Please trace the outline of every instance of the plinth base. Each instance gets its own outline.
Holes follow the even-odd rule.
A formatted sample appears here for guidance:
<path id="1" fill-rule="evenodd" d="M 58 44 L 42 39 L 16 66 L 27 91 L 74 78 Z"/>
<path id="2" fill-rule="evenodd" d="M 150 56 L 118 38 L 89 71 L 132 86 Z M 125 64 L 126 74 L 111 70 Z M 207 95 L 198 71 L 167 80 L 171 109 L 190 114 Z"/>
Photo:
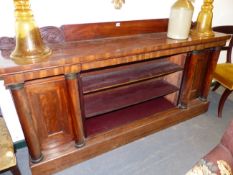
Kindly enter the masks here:
<path id="1" fill-rule="evenodd" d="M 31 164 L 32 175 L 49 175 L 56 172 L 86 160 L 94 157 L 103 153 L 114 149 L 122 145 L 126 144 L 135 140 L 146 136 L 155 132 L 191 118 L 203 113 L 208 110 L 209 102 L 202 102 L 197 99 L 191 102 L 185 110 L 174 107 L 169 110 L 155 114 L 133 122 L 99 134 L 91 136 L 86 139 L 86 145 L 81 148 L 76 148 L 74 142 L 71 142 L 50 150 L 43 151 L 44 159 L 39 163 L 35 164 Z"/>

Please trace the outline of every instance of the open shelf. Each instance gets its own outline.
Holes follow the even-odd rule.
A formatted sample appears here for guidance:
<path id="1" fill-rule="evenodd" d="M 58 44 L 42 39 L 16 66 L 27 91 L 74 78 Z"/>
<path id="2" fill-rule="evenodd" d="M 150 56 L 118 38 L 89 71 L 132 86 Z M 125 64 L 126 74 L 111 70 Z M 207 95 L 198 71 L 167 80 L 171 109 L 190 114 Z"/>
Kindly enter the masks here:
<path id="1" fill-rule="evenodd" d="M 105 114 L 90 118 L 89 118 L 85 120 L 85 125 L 86 135 L 87 137 L 91 135 L 99 133 L 105 131 L 110 130 L 114 128 L 134 121 L 140 119 L 144 118 L 156 113 L 175 107 L 175 105 L 174 105 L 163 97 L 159 97 L 159 98 L 154 99 L 146 102 L 135 105 L 119 110 Z"/>
<path id="2" fill-rule="evenodd" d="M 87 118 L 91 117 L 116 110 L 129 106 L 136 104 L 172 93 L 177 91 L 178 89 L 177 87 L 173 85 L 162 79 L 152 79 L 150 80 L 149 80 L 138 83 L 111 89 L 95 93 L 84 95 L 84 107 L 85 117 Z"/>
<path id="3" fill-rule="evenodd" d="M 92 93 L 98 91 L 99 91 L 110 88 L 117 87 L 137 82 L 144 80 L 150 79 L 161 76 L 178 71 L 182 70 L 183 69 L 182 65 L 177 64 L 169 57 L 165 58 L 162 58 L 150 61 L 131 64 L 132 65 L 124 65 L 119 67 L 119 66 L 111 68 L 82 73 L 80 79 L 81 77 L 82 90 L 84 94 Z"/>

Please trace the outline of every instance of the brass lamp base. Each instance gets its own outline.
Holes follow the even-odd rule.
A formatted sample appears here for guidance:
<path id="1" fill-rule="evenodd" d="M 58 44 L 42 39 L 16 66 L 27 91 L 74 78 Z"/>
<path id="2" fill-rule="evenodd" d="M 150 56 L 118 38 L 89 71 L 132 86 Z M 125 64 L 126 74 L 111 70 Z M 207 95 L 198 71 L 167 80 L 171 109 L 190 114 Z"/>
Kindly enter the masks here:
<path id="1" fill-rule="evenodd" d="M 212 30 L 210 31 L 201 32 L 195 29 L 193 29 L 192 31 L 191 29 L 191 34 L 190 32 L 191 36 L 201 38 L 205 38 L 214 36 L 214 32 Z"/>
<path id="2" fill-rule="evenodd" d="M 14 61 L 16 63 L 22 65 L 27 64 L 31 64 L 41 62 L 47 60 L 49 55 L 51 55 L 52 52 L 51 49 L 50 49 L 46 47 L 41 50 L 37 50 L 37 53 L 32 55 L 28 55 L 28 54 L 25 55 L 21 52 L 12 52 L 10 56 Z"/>
<path id="3" fill-rule="evenodd" d="M 50 49 L 44 45 L 39 29 L 37 26 L 32 13 L 30 6 L 29 0 L 14 0 L 15 9 L 16 25 L 16 46 L 14 50 L 11 54 L 10 57 L 18 64 L 30 64 L 40 62 L 44 60 L 52 53 Z"/>
<path id="4" fill-rule="evenodd" d="M 198 15 L 197 21 L 195 26 L 193 30 L 191 30 L 191 36 L 196 37 L 210 37 L 214 36 L 214 32 L 212 31 L 212 27 L 213 11 L 212 13 L 213 7 L 213 1 L 215 0 L 204 0 L 204 4 L 202 5 L 201 10 Z"/>

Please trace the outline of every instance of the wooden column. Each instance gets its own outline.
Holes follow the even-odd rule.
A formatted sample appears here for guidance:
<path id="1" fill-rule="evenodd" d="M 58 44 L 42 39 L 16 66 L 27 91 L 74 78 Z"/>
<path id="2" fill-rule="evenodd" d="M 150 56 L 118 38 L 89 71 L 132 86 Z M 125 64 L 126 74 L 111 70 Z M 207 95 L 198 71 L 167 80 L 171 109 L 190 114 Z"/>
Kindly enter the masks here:
<path id="1" fill-rule="evenodd" d="M 80 103 L 79 90 L 78 86 L 77 75 L 76 73 L 71 73 L 73 74 L 67 74 L 66 76 L 66 80 L 68 88 L 68 90 L 71 101 L 72 116 L 73 124 L 75 139 L 76 147 L 80 148 L 81 147 L 85 145 L 85 140 L 84 136 L 83 123 L 81 113 Z"/>
<path id="2" fill-rule="evenodd" d="M 41 150 L 40 143 L 35 129 L 34 126 L 32 118 L 31 113 L 29 106 L 28 99 L 24 88 L 24 84 L 22 83 L 18 84 L 16 84 L 8 86 L 10 88 L 13 98 L 16 108 L 21 125 L 24 133 L 25 139 L 27 143 L 28 148 L 32 163 L 36 163 L 40 162 L 43 158 L 43 156 Z"/>
<path id="3" fill-rule="evenodd" d="M 211 53 L 209 57 L 207 70 L 206 72 L 205 79 L 202 90 L 200 96 L 200 100 L 203 101 L 207 101 L 207 96 L 208 98 L 209 91 L 213 77 L 213 73 L 215 70 L 219 56 L 221 49 L 221 47 L 217 47 L 212 49 L 211 48 Z"/>
<path id="4" fill-rule="evenodd" d="M 192 54 L 189 54 L 187 59 L 186 60 L 184 74 L 183 78 L 181 91 L 180 93 L 179 108 L 186 109 L 190 98 L 191 88 L 192 90 L 192 85 L 195 73 L 195 67 L 197 63 L 197 58 L 195 57 L 198 57 L 198 51 L 193 51 Z"/>

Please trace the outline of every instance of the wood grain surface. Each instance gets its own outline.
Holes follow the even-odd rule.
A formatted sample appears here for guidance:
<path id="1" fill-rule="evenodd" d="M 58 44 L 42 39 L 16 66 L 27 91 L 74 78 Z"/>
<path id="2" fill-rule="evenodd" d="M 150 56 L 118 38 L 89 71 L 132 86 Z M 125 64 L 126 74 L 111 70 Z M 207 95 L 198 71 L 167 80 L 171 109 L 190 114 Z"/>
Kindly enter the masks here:
<path id="1" fill-rule="evenodd" d="M 211 37 L 205 38 L 196 38 L 190 37 L 185 40 L 175 40 L 167 38 L 167 19 L 154 19 L 150 20 L 125 21 L 101 23 L 64 25 L 59 28 L 50 26 L 40 29 L 45 42 L 52 50 L 52 55 L 42 62 L 33 64 L 21 65 L 16 64 L 9 56 L 14 47 L 15 42 L 14 38 L 4 37 L 0 38 L 0 79 L 4 80 L 6 87 L 10 88 L 32 160 L 30 165 L 33 175 L 48 175 L 127 143 L 205 112 L 208 108 L 207 98 L 213 73 L 219 54 L 219 48 L 225 45 L 226 41 L 230 36 L 218 33 Z"/>
<path id="2" fill-rule="evenodd" d="M 166 32 L 154 33 L 146 33 L 148 32 L 140 34 L 114 37 L 91 40 L 85 40 L 72 42 L 52 43 L 47 45 L 52 49 L 53 53 L 48 59 L 40 63 L 24 65 L 18 65 L 8 57 L 13 48 L 3 49 L 5 54 L 0 56 L 0 78 L 5 80 L 6 85 L 17 83 L 32 79 L 77 72 L 84 70 L 89 70 L 104 67 L 151 59 L 169 55 L 187 52 L 194 50 L 201 50 L 207 48 L 221 46 L 225 45 L 225 41 L 230 37 L 224 34 L 216 33 L 214 37 L 200 39 L 191 37 L 186 40 L 177 40 L 167 39 Z M 8 51 L 8 55 L 6 55 L 6 51 Z"/>

